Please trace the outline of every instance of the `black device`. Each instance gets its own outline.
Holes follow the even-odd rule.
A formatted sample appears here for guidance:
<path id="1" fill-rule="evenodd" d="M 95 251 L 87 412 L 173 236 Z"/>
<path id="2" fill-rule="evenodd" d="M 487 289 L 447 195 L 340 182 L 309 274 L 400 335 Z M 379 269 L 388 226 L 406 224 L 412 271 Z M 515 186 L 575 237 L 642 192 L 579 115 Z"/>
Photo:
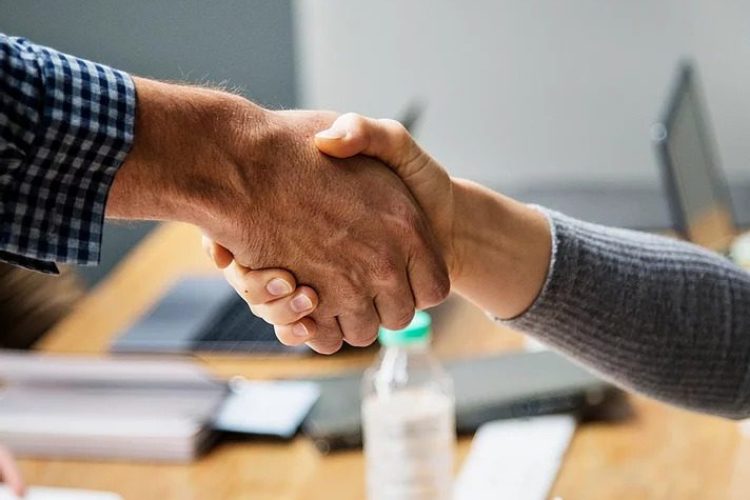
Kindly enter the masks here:
<path id="1" fill-rule="evenodd" d="M 465 359 L 448 363 L 446 367 L 453 379 L 456 397 L 456 425 L 459 433 L 474 432 L 480 425 L 493 420 L 557 413 L 574 413 L 582 415 L 607 403 L 621 391 L 579 366 L 552 351 L 524 352 Z M 311 379 L 320 385 L 320 397 L 303 424 L 303 432 L 310 437 L 322 452 L 361 446 L 360 386 L 363 372 L 357 371 L 338 376 Z"/>
<path id="2" fill-rule="evenodd" d="M 690 62 L 685 61 L 680 64 L 667 106 L 660 120 L 652 128 L 652 138 L 656 147 L 671 213 L 674 229 L 685 239 L 715 250 L 726 250 L 737 231 L 729 190 L 722 171 L 716 150 L 714 138 L 701 92 L 696 70 Z"/>
<path id="3" fill-rule="evenodd" d="M 222 278 L 208 278 L 194 277 L 179 280 L 165 294 L 155 307 L 121 334 L 110 347 L 113 352 L 128 353 L 164 353 L 179 354 L 195 352 L 215 352 L 269 355 L 300 355 L 313 352 L 305 345 L 292 347 L 281 344 L 276 337 L 272 326 L 252 314 L 247 305 Z"/>

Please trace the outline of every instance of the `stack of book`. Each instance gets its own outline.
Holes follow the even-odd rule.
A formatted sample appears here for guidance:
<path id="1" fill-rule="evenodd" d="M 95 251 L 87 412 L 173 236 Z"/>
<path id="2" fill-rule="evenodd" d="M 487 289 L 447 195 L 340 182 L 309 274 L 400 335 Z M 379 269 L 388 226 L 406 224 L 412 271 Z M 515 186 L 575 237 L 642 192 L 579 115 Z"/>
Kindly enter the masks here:
<path id="1" fill-rule="evenodd" d="M 208 446 L 213 438 L 212 422 L 226 395 L 226 384 L 213 378 L 198 365 L 185 360 L 113 359 L 6 352 L 0 352 L 0 380 L 4 384 L 0 391 L 0 441 L 20 456 L 41 456 L 46 458 L 113 459 L 186 462 L 193 459 Z"/>

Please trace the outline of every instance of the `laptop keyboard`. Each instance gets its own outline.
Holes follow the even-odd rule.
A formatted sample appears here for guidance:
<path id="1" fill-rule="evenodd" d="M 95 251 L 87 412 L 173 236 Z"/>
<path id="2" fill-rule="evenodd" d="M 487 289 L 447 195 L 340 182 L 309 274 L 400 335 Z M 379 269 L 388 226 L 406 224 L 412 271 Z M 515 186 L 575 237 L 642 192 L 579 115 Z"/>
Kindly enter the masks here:
<path id="1" fill-rule="evenodd" d="M 276 337 L 273 327 L 261 319 L 253 315 L 246 303 L 240 297 L 235 295 L 228 301 L 205 327 L 203 332 L 194 341 L 193 351 L 238 351 L 242 352 L 280 354 L 286 353 L 295 354 L 310 352 L 306 345 L 293 347 L 282 345 Z"/>

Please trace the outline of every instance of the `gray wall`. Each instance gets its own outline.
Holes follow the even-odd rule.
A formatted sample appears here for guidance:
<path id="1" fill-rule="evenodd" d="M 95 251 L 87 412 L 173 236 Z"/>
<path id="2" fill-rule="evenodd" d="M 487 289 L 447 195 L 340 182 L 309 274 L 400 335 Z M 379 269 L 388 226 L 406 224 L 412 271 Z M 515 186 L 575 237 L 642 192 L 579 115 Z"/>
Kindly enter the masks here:
<path id="1" fill-rule="evenodd" d="M 272 107 L 292 107 L 295 103 L 294 64 L 290 2 L 281 0 L 224 1 L 216 2 L 197 1 L 99 0 L 20 1 L 0 0 L 0 31 L 7 34 L 20 35 L 67 52 L 128 71 L 134 74 L 162 79 L 217 83 L 225 82 L 256 101 Z M 102 263 L 98 268 L 80 268 L 81 273 L 91 284 L 100 279 L 152 226 L 148 224 L 107 225 L 105 232 Z"/>
<path id="2" fill-rule="evenodd" d="M 325 2 L 295 0 L 301 104 L 306 106 L 358 111 L 375 116 L 396 116 L 415 97 L 428 104 L 418 135 L 423 144 L 453 172 L 505 189 L 539 183 L 658 183 L 657 168 L 647 132 L 664 104 L 677 60 L 685 55 L 697 59 L 724 164 L 734 177 L 750 173 L 750 91 L 750 2 L 726 0 L 640 0 L 620 1 L 582 0 L 409 0 L 329 0 Z"/>

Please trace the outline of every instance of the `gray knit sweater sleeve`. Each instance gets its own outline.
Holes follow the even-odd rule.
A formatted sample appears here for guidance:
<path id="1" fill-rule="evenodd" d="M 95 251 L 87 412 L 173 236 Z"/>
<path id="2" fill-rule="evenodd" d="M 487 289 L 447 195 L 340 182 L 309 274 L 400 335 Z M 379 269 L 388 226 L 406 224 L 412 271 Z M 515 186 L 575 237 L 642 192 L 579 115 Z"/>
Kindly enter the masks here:
<path id="1" fill-rule="evenodd" d="M 553 257 L 546 283 L 541 293 L 529 310 L 519 317 L 503 323 L 516 329 L 527 332 L 621 385 L 683 407 L 734 418 L 750 417 L 750 275 L 721 256 L 683 242 L 648 234 L 585 223 L 542 208 L 548 216 L 553 234 Z"/>

